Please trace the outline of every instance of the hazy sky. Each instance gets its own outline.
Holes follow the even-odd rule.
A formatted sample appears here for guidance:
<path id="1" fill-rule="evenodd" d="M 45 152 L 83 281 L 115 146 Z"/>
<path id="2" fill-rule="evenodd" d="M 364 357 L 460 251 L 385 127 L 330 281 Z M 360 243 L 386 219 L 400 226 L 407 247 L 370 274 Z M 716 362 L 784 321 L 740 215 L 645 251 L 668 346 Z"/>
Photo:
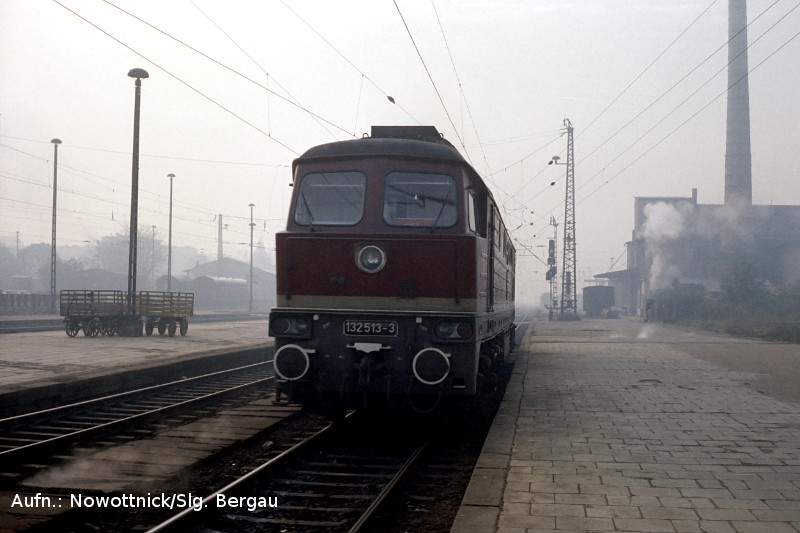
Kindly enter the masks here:
<path id="1" fill-rule="evenodd" d="M 0 242 L 13 247 L 18 231 L 21 245 L 50 241 L 53 138 L 59 137 L 58 246 L 75 245 L 127 230 L 129 215 L 134 82 L 126 73 L 137 66 L 150 72 L 142 87 L 139 222 L 167 240 L 170 173 L 174 173 L 173 245 L 201 247 L 209 259 L 217 258 L 217 214 L 229 225 L 224 236 L 226 254 L 246 258 L 251 203 L 255 204 L 256 239 L 273 246 L 275 232 L 283 229 L 290 195 L 291 160 L 315 144 L 362 136 L 374 124 L 434 124 L 475 166 L 492 188 L 515 240 L 519 258 L 518 296 L 532 300 L 546 290 L 545 267 L 531 253 L 545 259 L 550 217 L 563 221 L 564 167 L 546 165 L 553 155 L 565 156 L 564 118 L 575 127 L 577 258 L 581 278 L 608 270 L 632 235 L 634 196 L 690 196 L 696 186 L 700 204 L 723 202 L 727 19 L 727 1 L 714 0 L 395 0 L 225 0 L 0 0 Z M 800 49 L 798 0 L 749 0 L 748 17 L 754 204 L 800 204 Z"/>

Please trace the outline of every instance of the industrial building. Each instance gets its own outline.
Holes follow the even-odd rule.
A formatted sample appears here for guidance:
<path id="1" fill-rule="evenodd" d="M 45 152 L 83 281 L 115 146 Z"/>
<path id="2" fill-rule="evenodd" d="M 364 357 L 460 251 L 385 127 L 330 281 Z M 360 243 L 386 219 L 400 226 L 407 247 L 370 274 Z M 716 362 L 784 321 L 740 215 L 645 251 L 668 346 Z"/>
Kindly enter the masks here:
<path id="1" fill-rule="evenodd" d="M 724 189 L 724 203 L 720 205 L 698 205 L 696 188 L 689 197 L 635 197 L 634 202 L 635 217 L 632 238 L 627 244 L 627 264 L 626 269 L 595 275 L 615 288 L 616 305 L 632 314 L 647 316 L 648 306 L 661 290 L 679 285 L 690 286 L 706 295 L 712 295 L 720 290 L 721 281 L 735 265 L 746 263 L 756 266 L 762 283 L 769 286 L 790 286 L 800 283 L 800 206 L 753 205 L 750 142 L 750 122 L 747 53 L 747 21 L 745 0 L 729 0 L 729 18 L 727 120 Z"/>

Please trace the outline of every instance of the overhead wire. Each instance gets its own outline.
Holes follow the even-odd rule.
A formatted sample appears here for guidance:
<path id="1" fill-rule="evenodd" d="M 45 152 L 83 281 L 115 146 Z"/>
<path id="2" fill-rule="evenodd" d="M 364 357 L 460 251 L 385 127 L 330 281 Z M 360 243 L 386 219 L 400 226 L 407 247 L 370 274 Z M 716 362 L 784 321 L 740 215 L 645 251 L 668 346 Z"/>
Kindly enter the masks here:
<path id="1" fill-rule="evenodd" d="M 83 191 L 67 188 L 62 185 L 58 187 L 60 192 L 90 199 L 112 207 L 111 215 L 113 221 L 113 207 L 127 208 L 129 203 L 91 194 Z M 4 170 L 0 170 L 0 177 L 11 180 L 52 190 L 52 184 L 44 183 L 20 176 Z M 108 178 L 66 165 L 62 161 L 59 165 L 59 170 L 66 173 L 70 172 L 89 175 L 110 182 L 114 185 L 119 186 L 121 185 Z M 195 214 L 203 214 L 204 207 L 184 201 L 174 201 L 174 205 L 188 210 Z M 52 163 L 49 159 L 0 143 L 0 147 L 7 148 L 47 163 Z M 174 214 L 172 218 L 193 224 L 204 224 L 202 220 Z M 166 212 L 150 208 L 145 208 L 140 204 L 142 211 L 152 215 L 167 216 Z M 145 194 L 159 201 L 163 202 L 160 195 L 140 188 L 140 193 Z M 182 234 L 202 240 L 213 240 L 201 234 L 184 233 Z M 102 219 L 107 219 L 108 213 L 92 212 L 84 213 Z M 276 219 L 254 218 L 260 222 L 274 222 L 284 218 Z M 51 209 L 51 205 L 28 203 L 31 205 L 45 209 Z M 218 213 L 205 210 L 205 218 L 218 215 Z M 224 215 L 228 218 L 247 218 L 233 215 Z M 243 230 L 241 234 L 247 234 Z"/>
<path id="2" fill-rule="evenodd" d="M 622 169 L 582 199 L 583 200 L 591 196 L 640 160 L 682 128 L 688 123 L 702 113 L 716 101 L 727 93 L 729 89 L 748 77 L 754 71 L 769 60 L 776 54 L 795 39 L 800 36 L 800 32 L 797 32 L 789 39 L 760 62 L 754 67 L 749 69 L 748 73 L 736 80 L 727 88 L 716 96 L 710 101 L 663 137 L 652 146 Z"/>
<path id="3" fill-rule="evenodd" d="M 472 113 L 471 109 L 465 95 L 462 82 L 446 37 L 442 23 L 435 5 L 434 0 L 431 0 L 431 4 L 447 51 L 449 59 L 453 69 L 459 88 L 460 94 L 462 98 L 474 132 L 483 157 L 484 164 L 486 165 L 487 173 L 491 175 L 491 169 L 482 143 Z M 466 146 L 464 146 L 464 150 L 467 151 Z"/>
<path id="4" fill-rule="evenodd" d="M 352 67 L 367 81 L 387 98 L 387 100 L 403 111 L 406 115 L 418 124 L 421 124 L 419 120 L 414 117 L 410 112 L 397 102 L 398 98 L 395 98 L 370 77 L 365 74 L 357 65 L 346 56 L 304 18 L 294 10 L 283 0 L 279 0 L 282 5 L 300 21 L 305 25 L 348 64 Z"/>
<path id="5" fill-rule="evenodd" d="M 290 167 L 290 165 L 282 164 L 271 164 L 241 161 L 221 160 L 197 158 L 174 156 L 144 153 L 140 152 L 140 157 L 145 158 L 152 158 L 203 163 L 234 165 L 275 168 Z M 121 150 L 68 144 L 70 148 L 90 151 L 94 151 L 113 154 L 130 155 L 130 151 Z M 5 138 L 43 144 L 51 144 L 51 141 L 46 141 L 2 134 L 0 134 L 0 138 Z"/>
<path id="6" fill-rule="evenodd" d="M 292 99 L 290 99 L 270 89 L 266 86 L 239 72 L 227 65 L 219 61 L 161 29 L 135 15 L 117 6 L 108 0 L 102 0 L 103 2 L 129 16 L 196 53 L 208 60 L 279 98 L 289 104 L 294 106 L 318 120 L 326 123 L 338 129 L 344 133 L 349 134 L 346 129 L 328 120 L 299 103 L 280 83 L 276 82 L 281 89 L 287 92 Z M 226 32 L 193 2 L 191 3 L 207 18 L 252 61 L 259 68 L 268 75 L 267 71 L 257 62 Z M 271 138 L 270 132 L 261 132 Z M 279 140 L 279 144 L 283 145 Z"/>
<path id="7" fill-rule="evenodd" d="M 458 128 L 456 127 L 438 88 L 415 40 L 402 13 L 396 0 L 392 0 L 400 17 L 404 27 L 421 62 L 431 84 L 438 98 L 454 132 L 459 141 L 459 144 L 464 148 L 464 142 L 458 132 Z"/>
<path id="8" fill-rule="evenodd" d="M 726 47 L 730 41 L 729 39 L 705 58 L 674 84 L 661 94 L 625 124 L 588 154 L 582 158 L 578 164 L 587 159 L 650 109 L 715 55 Z M 716 77 L 727 70 L 730 62 L 717 71 L 695 90 L 627 148 L 621 152 L 612 160 L 604 165 L 604 168 L 613 163 L 662 123 L 687 102 Z M 748 45 L 747 49 L 754 45 L 780 22 L 800 5 L 794 7 L 763 33 Z M 751 21 L 746 27 L 753 23 L 782 0 L 777 0 Z M 579 190 L 584 187 L 603 171 L 600 171 L 587 180 L 576 189 Z M 736 35 L 747 29 L 740 30 Z"/>
<path id="9" fill-rule="evenodd" d="M 598 187 L 585 196 L 577 200 L 579 204 L 591 196 L 648 154 L 659 145 L 665 141 L 722 96 L 727 93 L 727 89 L 715 97 L 698 111 L 644 152 Z M 610 163 L 612 163 L 640 142 L 645 136 L 651 132 L 704 87 L 715 77 L 724 72 L 726 67 L 724 67 L 715 73 L 698 88 L 647 131 L 610 162 L 604 165 L 602 169 L 596 173 L 576 189 L 580 190 L 604 171 Z M 711 58 L 728 44 L 728 39 L 723 44 L 708 56 L 699 64 L 674 85 L 668 89 L 646 108 L 640 113 L 601 144 L 605 144 L 617 135 L 666 94 L 675 88 L 678 84 Z M 776 22 L 766 30 L 755 40 L 748 45 L 748 49 L 770 31 L 800 5 L 795 5 L 790 11 L 785 14 Z M 795 35 L 777 49 L 768 57 L 758 65 L 749 70 L 752 72 L 798 36 Z M 749 23 L 748 22 L 747 28 L 781 1 L 776 0 Z M 589 156 L 588 155 L 581 160 L 581 162 L 585 161 Z M 698 19 L 696 18 L 691 25 L 695 24 Z M 669 44 L 670 48 L 675 41 Z M 596 152 L 595 148 L 590 155 Z M 663 56 L 662 52 L 658 57 Z M 631 83 L 625 90 L 633 84 Z M 684 30 L 681 35 L 686 33 Z M 702 12 L 705 13 L 708 8 Z M 652 66 L 652 62 L 648 67 Z"/>
<path id="10" fill-rule="evenodd" d="M 656 56 L 639 75 L 638 75 L 610 102 L 589 124 L 583 128 L 580 133 L 576 135 L 576 139 L 588 130 L 602 116 L 634 85 L 640 80 L 649 69 L 663 57 L 666 52 L 670 49 L 696 24 L 699 19 L 703 17 L 718 0 L 713 0 L 693 21 Z"/>
<path id="11" fill-rule="evenodd" d="M 725 72 L 726 72 L 731 63 L 737 60 L 743 54 L 747 54 L 750 48 L 753 46 L 787 17 L 800 6 L 800 4 L 797 4 L 774 23 L 753 41 L 749 43 L 746 49 L 738 56 L 734 58 L 724 66 L 718 70 L 699 87 L 676 106 L 667 114 L 606 165 L 613 163 L 650 133 L 693 97 L 702 89 L 716 77 Z M 698 111 L 681 124 L 679 127 L 672 131 L 621 171 L 610 178 L 607 182 L 615 178 L 634 163 L 639 160 L 668 138 L 684 125 L 694 118 L 722 96 L 726 94 L 731 87 L 737 84 L 747 77 L 751 71 L 752 72 L 795 38 L 795 36 L 785 43 L 752 69 L 745 75 L 740 78 L 715 97 Z M 583 186 L 600 174 L 600 171 L 581 186 Z M 589 196 L 598 190 L 601 186 L 594 190 Z M 769 9 L 779 2 L 775 1 Z"/>
<path id="12" fill-rule="evenodd" d="M 268 133 L 232 110 L 223 105 L 190 84 L 175 74 L 125 43 L 119 39 L 70 8 L 66 6 L 58 0 L 52 0 L 57 4 L 96 29 L 130 51 L 151 64 L 178 82 L 208 101 L 239 120 L 253 129 L 272 140 L 295 155 L 299 155 L 299 152 L 293 149 L 283 142 Z"/>
<path id="13" fill-rule="evenodd" d="M 257 67 L 267 76 L 267 82 L 269 82 L 270 75 L 266 69 L 259 63 L 227 32 L 192 0 L 192 5 L 205 17 L 227 38 Z M 288 94 L 293 103 L 308 113 L 334 138 L 337 137 L 327 128 L 326 123 L 333 125 L 334 124 L 313 113 L 300 103 L 298 99 L 292 95 L 289 91 L 272 76 L 272 78 L 279 88 Z M 255 83 L 267 91 L 268 93 L 278 95 L 272 91 L 266 86 L 262 86 L 256 82 L 246 77 L 244 78 Z M 270 131 L 269 116 L 269 98 L 267 102 L 268 110 L 268 132 Z M 343 131 L 343 127 L 335 126 Z M 186 46 L 184 42 L 177 40 Z M 237 72 L 238 75 L 243 76 L 243 75 Z"/>

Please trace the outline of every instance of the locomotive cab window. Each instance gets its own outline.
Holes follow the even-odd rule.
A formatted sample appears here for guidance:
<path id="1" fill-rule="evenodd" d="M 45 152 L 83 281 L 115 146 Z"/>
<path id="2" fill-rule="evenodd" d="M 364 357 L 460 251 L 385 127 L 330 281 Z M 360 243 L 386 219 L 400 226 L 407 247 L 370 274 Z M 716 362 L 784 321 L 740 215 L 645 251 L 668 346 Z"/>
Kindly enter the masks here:
<path id="1" fill-rule="evenodd" d="M 294 220 L 297 224 L 310 226 L 321 225 L 353 225 L 358 223 L 363 216 L 366 180 L 366 176 L 359 172 L 327 172 L 325 173 L 309 173 L 302 177 L 296 197 L 294 213 Z"/>
<path id="2" fill-rule="evenodd" d="M 468 195 L 468 202 L 467 202 L 469 230 L 482 237 L 486 237 L 486 222 L 485 209 L 486 211 L 485 201 L 483 201 L 476 195 L 471 192 Z"/>
<path id="3" fill-rule="evenodd" d="M 432 228 L 453 226 L 457 219 L 457 196 L 455 179 L 449 175 L 409 172 L 392 172 L 385 177 L 384 188 L 383 218 L 386 223 L 393 226 L 415 226 Z"/>

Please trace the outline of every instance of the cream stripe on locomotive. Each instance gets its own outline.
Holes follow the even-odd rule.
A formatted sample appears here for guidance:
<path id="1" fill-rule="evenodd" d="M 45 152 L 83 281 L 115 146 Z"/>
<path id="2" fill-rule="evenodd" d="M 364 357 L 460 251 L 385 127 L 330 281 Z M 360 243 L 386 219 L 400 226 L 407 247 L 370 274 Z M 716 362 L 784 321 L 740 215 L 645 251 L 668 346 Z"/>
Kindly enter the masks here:
<path id="1" fill-rule="evenodd" d="M 389 297 L 344 296 L 294 295 L 289 299 L 284 295 L 277 295 L 277 308 L 304 308 L 327 309 L 332 311 L 356 309 L 360 310 L 403 311 L 430 311 L 454 313 L 459 312 L 479 313 L 479 300 L 461 298 L 458 302 L 453 298 L 426 298 L 404 299 Z M 486 306 L 484 301 L 481 305 Z"/>

